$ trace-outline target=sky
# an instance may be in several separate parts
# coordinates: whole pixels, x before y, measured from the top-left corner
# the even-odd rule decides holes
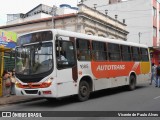
[[[2,0],[0,0],[1,1],[0,6],[0,26],[3,25],[5,25],[7,18],[7,14],[25,13],[26,13],[32,9],[40,4],[43,4],[51,6],[55,5],[58,6],[61,4],[68,4],[72,6],[72,7],[76,7],[77,5],[77,1],[81,1],[79,0],[3,0],[3,3]]]
[[[0,26],[3,25],[5,25],[7,18],[7,14],[25,13],[26,13],[32,9],[40,4],[43,4],[51,6],[54,5],[59,6],[61,4],[68,4],[72,6],[72,7],[76,7],[77,3],[77,1],[81,1],[79,0],[3,0],[3,3],[2,0],[1,0],[0,7]],[[160,0],[156,0],[159,1],[160,3]]]

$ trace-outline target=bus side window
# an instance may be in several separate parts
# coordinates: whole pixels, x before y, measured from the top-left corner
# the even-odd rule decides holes
[[[121,59],[120,51],[120,47],[119,44],[108,43],[108,52],[109,60],[112,61],[120,61]]]
[[[107,60],[107,56],[106,45],[104,42],[92,41],[92,52],[93,60],[98,61],[106,61]]]
[[[138,47],[131,47],[132,51],[132,60],[135,61],[140,61],[141,59],[140,52]]]
[[[77,57],[79,61],[90,61],[91,59],[90,46],[90,42],[87,40],[81,39],[77,39]]]
[[[122,61],[131,61],[131,53],[130,46],[125,45],[121,45],[121,51],[122,57]]]
[[[57,65],[59,69],[62,69],[72,67],[75,65],[75,56],[74,52],[75,50],[74,45],[71,41],[67,41],[61,40],[62,41],[57,40],[56,43],[56,49]]]
[[[141,53],[142,58],[141,56],[142,59],[140,60],[145,61],[149,61],[148,53],[148,49],[146,48],[140,48],[141,52]]]

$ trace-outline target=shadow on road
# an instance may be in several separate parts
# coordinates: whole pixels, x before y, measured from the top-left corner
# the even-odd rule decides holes
[[[103,97],[109,96],[122,93],[127,92],[132,92],[128,90],[126,86],[122,86],[124,87],[119,87],[106,89],[97,91],[97,92],[92,93],[91,97],[89,98],[92,99]],[[144,86],[140,85],[142,86],[137,86],[135,90],[141,89],[146,87],[148,86]]]
[[[35,106],[48,107],[58,107],[62,106],[76,103],[78,101],[75,98],[75,96],[72,96],[68,97],[62,98],[58,100],[54,99],[53,99],[52,103],[50,100],[50,102],[44,99],[39,101],[33,102],[26,105],[28,106],[33,106],[31,107]],[[108,97],[112,95],[118,94],[126,92],[131,92],[133,91],[129,91],[125,88],[127,87],[119,87],[115,88],[102,90],[97,91],[93,93],[92,92],[90,98],[91,100],[98,99],[104,97]],[[145,88],[148,86],[144,85],[146,86],[137,86],[135,90],[135,91],[138,90],[143,89],[141,88]]]

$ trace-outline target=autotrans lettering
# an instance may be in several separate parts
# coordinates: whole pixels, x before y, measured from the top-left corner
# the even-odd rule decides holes
[[[125,69],[125,65],[98,65],[97,70],[97,71],[101,71],[112,70],[124,70]]]
[[[108,78],[112,77],[127,76],[129,75],[130,71],[135,71],[136,74],[140,74],[140,64],[137,64],[135,62],[93,62],[95,61],[91,62],[91,66],[93,75],[97,78]],[[136,67],[132,67],[135,66],[135,63],[136,65]],[[134,68],[136,69],[133,69]]]

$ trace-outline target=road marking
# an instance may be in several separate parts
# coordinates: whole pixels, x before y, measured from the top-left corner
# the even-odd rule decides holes
[[[160,98],[160,96],[158,96],[153,99],[157,99]]]

